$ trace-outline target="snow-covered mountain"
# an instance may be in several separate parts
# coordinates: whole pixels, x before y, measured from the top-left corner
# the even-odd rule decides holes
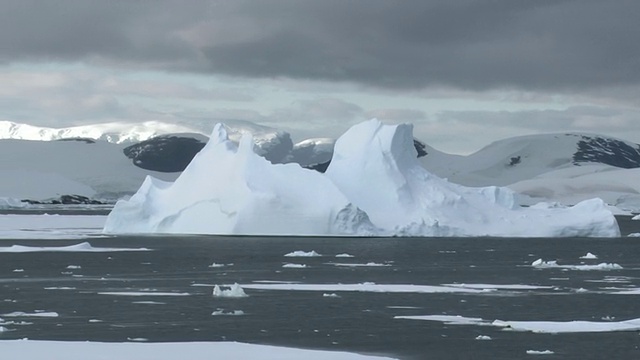
[[[139,123],[124,123],[116,122],[78,126],[61,128],[55,128],[41,127],[7,121],[0,121],[0,139],[14,139],[44,141],[48,141],[72,138],[81,138],[97,140],[101,140],[114,143],[137,142],[145,140],[160,135],[174,133],[182,133],[201,132],[196,129],[180,125],[166,123],[155,121],[150,121]]]
[[[454,156],[435,151],[421,159],[423,166],[433,173],[457,183],[472,186],[485,186],[489,185],[508,186],[519,193],[533,197],[529,202],[534,202],[541,199],[549,199],[571,204],[596,196],[611,204],[640,203],[640,180],[637,176],[638,172],[631,169],[640,167],[640,145],[615,138],[589,134],[568,133],[566,134],[543,134],[510,138],[495,142],[468,156]]]
[[[39,200],[67,194],[74,194],[97,197],[111,197],[135,192],[147,174],[158,172],[174,172],[155,176],[164,179],[175,179],[207,141],[210,123],[201,123],[188,127],[181,125],[153,122],[134,124],[109,123],[57,129],[37,127],[0,121],[0,138],[13,138],[0,141],[0,197],[23,197]],[[540,200],[551,200],[571,204],[596,196],[623,209],[640,211],[640,145],[611,137],[573,133],[523,136],[498,141],[468,156],[447,154],[414,139],[414,145],[423,166],[432,173],[456,183],[468,186],[507,186],[523,195],[524,203],[532,204]],[[225,128],[231,142],[238,143],[243,134],[254,133],[254,151],[274,163],[298,163],[304,167],[324,171],[329,165],[336,140],[323,138],[303,140],[294,145],[289,134],[280,130],[244,121],[227,121]],[[51,141],[56,139],[63,140],[84,139],[84,141]],[[46,140],[42,141],[29,141],[17,139]]]

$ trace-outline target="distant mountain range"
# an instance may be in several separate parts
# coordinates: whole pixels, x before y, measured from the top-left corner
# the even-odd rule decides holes
[[[135,191],[147,173],[168,180],[174,179],[206,143],[209,124],[192,127],[155,122],[132,124],[113,123],[54,129],[0,121],[0,164],[3,174],[0,184],[0,197],[26,197],[30,191],[40,200],[43,196],[54,197],[69,193],[76,186],[74,194],[97,197],[115,197]],[[610,204],[629,210],[640,209],[640,145],[611,137],[589,134],[567,133],[522,136],[497,141],[468,156],[452,155],[437,150],[418,140],[414,144],[422,165],[436,175],[467,186],[507,186],[523,195],[522,202],[526,204],[546,199],[566,203],[573,203],[590,197],[600,197]],[[238,142],[243,133],[254,133],[254,151],[274,163],[298,162],[301,166],[322,171],[328,166],[333,152],[334,139],[310,139],[294,144],[288,132],[243,121],[228,121],[226,125],[231,139]],[[52,185],[57,184],[59,190],[22,180],[26,175],[40,173]],[[71,139],[80,141],[50,141]]]

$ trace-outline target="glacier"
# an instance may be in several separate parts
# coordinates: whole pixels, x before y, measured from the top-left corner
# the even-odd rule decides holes
[[[570,207],[559,207],[543,204],[530,207],[519,207],[515,192],[505,188],[492,186],[475,188],[454,184],[432,174],[420,165],[413,142],[413,128],[411,124],[385,125],[374,119],[353,126],[336,141],[332,160],[325,174],[305,169],[296,164],[272,164],[255,153],[251,136],[244,134],[238,143],[231,140],[223,124],[216,125],[208,143],[173,183],[147,177],[137,193],[128,200],[119,200],[108,217],[103,232],[108,233],[180,233],[203,234],[354,236],[486,236],[509,237],[565,237],[572,236],[617,237],[620,231],[614,216],[600,199],[587,200]]]

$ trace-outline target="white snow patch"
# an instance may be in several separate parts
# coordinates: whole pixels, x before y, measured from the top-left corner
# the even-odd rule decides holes
[[[237,282],[232,285],[228,286],[223,286],[215,285],[213,291],[213,296],[215,297],[236,298],[249,297],[244,291],[243,287],[241,287]],[[229,289],[223,289],[223,287],[227,288]]]
[[[322,255],[313,250],[308,252],[302,251],[295,251],[288,253],[283,256],[288,257],[321,257]]]

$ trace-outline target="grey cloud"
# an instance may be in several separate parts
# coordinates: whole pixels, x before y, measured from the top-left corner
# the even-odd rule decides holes
[[[365,116],[369,118],[377,118],[380,120],[388,120],[396,122],[404,122],[402,121],[411,122],[425,120],[427,117],[424,111],[411,109],[376,109],[365,112]]]
[[[618,133],[628,130],[640,130],[640,124],[637,120],[640,116],[640,111],[636,109],[609,108],[593,106],[576,106],[561,110],[501,111],[497,112],[489,111],[462,111],[458,112],[452,111],[444,112],[438,115],[437,120],[444,123],[452,123],[484,126],[489,129],[498,128],[506,128],[519,129],[524,133],[539,132],[580,131],[601,133],[605,134]]]
[[[419,0],[402,2],[382,0],[353,1],[348,0],[190,1],[129,1],[63,0],[52,2],[21,0],[4,1],[0,19],[0,62],[18,61],[67,60],[100,61],[111,65],[212,73],[251,77],[284,77],[338,81],[350,81],[380,87],[405,89],[444,85],[467,89],[516,88],[539,90],[570,90],[640,83],[640,48],[636,38],[640,30],[640,3],[634,0],[602,1],[543,0],[531,1],[494,0]]]

